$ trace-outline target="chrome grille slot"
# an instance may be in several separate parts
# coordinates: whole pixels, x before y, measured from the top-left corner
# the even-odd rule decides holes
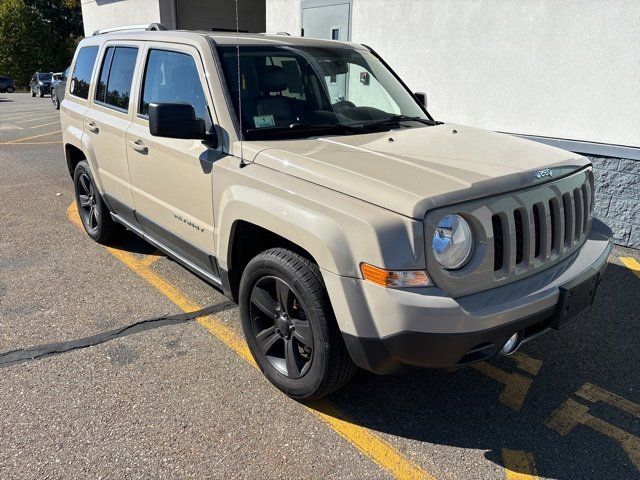
[[[552,199],[548,201],[550,216],[550,228],[551,232],[550,247],[550,251],[555,251],[556,253],[559,249],[559,246],[557,240],[559,237],[558,233],[559,227],[559,222],[557,218],[557,205],[556,207],[557,199]]]
[[[494,243],[494,271],[498,271],[502,269],[504,264],[504,246],[503,241],[504,239],[502,222],[499,215],[493,215],[492,218],[493,235]]]
[[[538,204],[534,204],[533,207],[534,236],[535,234],[534,243],[534,258],[539,258],[541,253],[541,232],[540,211],[539,213],[540,208]]]
[[[562,197],[563,201],[564,219],[564,241],[565,247],[569,247],[571,245],[573,238],[575,226],[574,217],[573,199],[570,193],[565,193]]]
[[[580,238],[583,227],[583,209],[582,194],[582,190],[578,188],[574,189],[574,194],[575,220],[575,240],[578,240]]]
[[[582,219],[583,223],[582,228],[583,232],[587,230],[588,221],[589,215],[591,212],[589,204],[590,195],[589,190],[588,184],[583,184],[581,188],[583,205],[583,211],[584,213]]]
[[[425,218],[425,238],[432,238],[436,223],[445,214],[460,213],[471,219],[476,241],[476,247],[474,255],[467,265],[456,271],[445,271],[431,257],[427,259],[427,267],[436,284],[454,296],[465,295],[484,290],[528,276],[557,263],[573,253],[586,240],[591,228],[593,204],[593,179],[590,168],[585,168],[566,176],[521,190],[442,207],[428,212]]]
[[[522,214],[520,210],[515,210],[513,213],[515,225],[516,245],[516,251],[515,264],[517,265],[521,264],[524,258],[524,236]]]

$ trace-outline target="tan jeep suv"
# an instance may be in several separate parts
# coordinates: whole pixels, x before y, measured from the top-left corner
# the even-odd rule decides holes
[[[157,27],[96,35],[84,39],[77,49],[61,110],[64,147],[82,221],[90,238],[107,243],[126,226],[239,303],[243,330],[255,361],[274,385],[296,399],[323,397],[348,381],[357,366],[383,375],[411,367],[454,367],[514,352],[520,344],[571,319],[589,308],[612,247],[609,228],[593,217],[594,181],[589,160],[576,154],[502,134],[436,121],[427,113],[425,95],[413,93],[371,48],[356,44],[284,36],[171,31]]]

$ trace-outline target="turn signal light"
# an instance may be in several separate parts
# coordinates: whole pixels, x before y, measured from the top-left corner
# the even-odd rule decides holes
[[[371,282],[384,287],[395,288],[422,287],[431,286],[432,284],[426,272],[421,270],[395,271],[386,270],[366,263],[361,263],[360,267],[364,279]]]

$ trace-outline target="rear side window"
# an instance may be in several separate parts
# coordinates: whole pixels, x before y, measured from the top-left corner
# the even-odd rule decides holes
[[[134,47],[108,47],[106,51],[100,72],[99,81],[96,91],[96,101],[126,112],[128,109],[132,80],[137,56],[138,49]]]
[[[160,103],[187,103],[193,106],[197,117],[210,124],[210,118],[208,113],[206,99],[195,62],[191,55],[183,53],[154,49],[149,51],[145,72],[142,96],[139,111],[140,115],[148,115],[149,104],[153,102]]]
[[[91,77],[98,50],[98,46],[82,47],[78,54],[76,62],[73,71],[69,90],[72,95],[80,98],[87,99],[90,85]]]

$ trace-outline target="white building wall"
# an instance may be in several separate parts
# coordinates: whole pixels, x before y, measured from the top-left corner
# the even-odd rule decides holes
[[[170,3],[167,0],[82,0],[81,4],[85,35],[86,36],[92,35],[95,30],[127,25],[147,24],[156,22],[161,23],[161,3]]]
[[[455,0],[353,0],[352,25],[352,41],[367,44],[380,53],[414,91],[427,91],[430,111],[439,119],[501,131],[640,147],[640,10],[636,1],[622,0]],[[300,0],[267,0],[267,31],[300,32]]]

